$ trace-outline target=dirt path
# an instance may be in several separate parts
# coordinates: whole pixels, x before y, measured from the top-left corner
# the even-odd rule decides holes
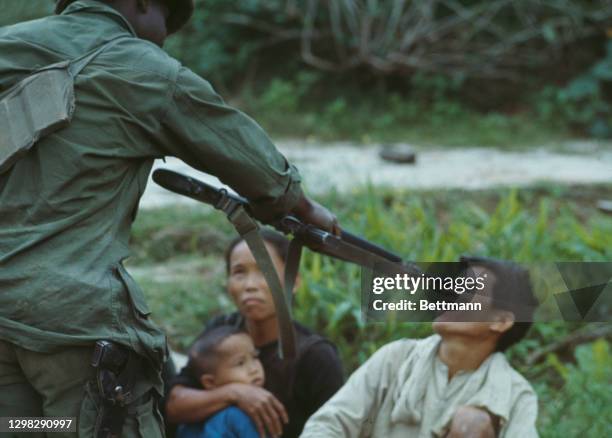
[[[378,155],[380,146],[356,146],[346,143],[322,144],[306,144],[302,142],[282,142],[277,146],[300,170],[309,193],[318,194],[334,189],[342,192],[370,183],[375,185],[422,190],[448,188],[479,189],[506,186],[525,186],[540,182],[571,184],[612,183],[612,143],[581,142],[569,143],[561,147],[532,149],[524,151],[507,151],[490,148],[437,148],[417,149],[417,163],[413,165],[394,164],[381,160]],[[141,207],[148,208],[177,203],[190,203],[195,202],[166,191],[155,184],[150,182],[141,202]],[[168,159],[166,163],[159,161],[154,166],[168,168],[194,176],[218,185],[216,178],[194,171],[178,159]]]

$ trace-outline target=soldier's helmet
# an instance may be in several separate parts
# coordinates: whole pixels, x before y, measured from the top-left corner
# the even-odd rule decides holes
[[[170,12],[167,22],[168,34],[174,33],[181,29],[190,19],[194,10],[194,0],[163,0],[168,7]],[[76,0],[56,0],[55,14],[60,14],[67,7]]]

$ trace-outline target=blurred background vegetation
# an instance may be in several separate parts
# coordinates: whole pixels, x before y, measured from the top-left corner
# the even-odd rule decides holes
[[[331,2],[315,0],[196,0],[196,14],[187,27],[167,42],[168,51],[211,82],[225,98],[251,114],[274,135],[332,140],[347,139],[362,142],[387,141],[416,141],[427,144],[460,145],[516,145],[548,143],[574,137],[612,138],[612,9],[608,0],[543,0],[533,1],[503,0],[340,0]],[[0,0],[0,25],[49,14],[53,0]]]
[[[275,136],[351,141],[361,143],[398,141],[440,146],[475,145],[501,147],[551,144],[573,138],[612,139],[612,6],[606,0],[421,0],[233,0],[196,0],[198,7],[192,23],[168,41],[167,50],[212,83],[227,100],[248,112]],[[368,186],[348,194],[330,193],[319,200],[336,212],[345,227],[398,252],[408,260],[455,261],[460,254],[470,253],[524,261],[612,261],[612,219],[592,207],[596,198],[612,198],[611,186],[571,187],[548,185],[518,190],[504,189],[468,192],[447,191],[413,192]],[[167,331],[172,347],[183,352],[210,316],[234,309],[224,291],[223,249],[235,233],[221,215],[206,208],[173,207],[141,211],[134,226],[130,268],[145,290],[157,321]],[[512,362],[535,386],[540,398],[539,430],[543,437],[605,437],[612,429],[612,365],[610,324],[573,324],[560,322],[535,324],[527,339],[508,353]],[[338,345],[348,373],[386,342],[406,336],[421,337],[430,333],[430,324],[367,324],[360,318],[359,269],[307,252],[301,270],[303,280],[296,299],[295,318],[330,338]],[[0,0],[0,26],[50,14],[54,2],[50,0]]]
[[[313,0],[243,0],[236,2],[204,0],[189,28],[171,43],[170,51],[255,115],[267,128],[281,135],[308,135],[328,139],[427,141],[448,144],[498,144],[548,141],[569,136],[611,137],[612,133],[610,102],[612,95],[612,41],[608,39],[612,26],[612,9],[607,1],[424,0],[420,1],[370,0],[343,0],[328,2]]]

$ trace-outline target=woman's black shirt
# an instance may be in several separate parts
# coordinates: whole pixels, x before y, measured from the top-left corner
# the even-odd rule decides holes
[[[297,438],[301,432],[307,419],[343,385],[343,374],[341,361],[334,344],[294,321],[298,350],[297,357],[291,361],[281,361],[278,356],[278,341],[258,347],[262,364],[265,372],[265,388],[277,397],[284,405],[289,417],[289,423],[284,427],[283,438]],[[238,312],[215,318],[205,327],[204,331],[223,325],[231,325],[244,328],[244,320]],[[170,385],[182,385],[194,388],[201,388],[198,379],[187,365],[172,381]]]

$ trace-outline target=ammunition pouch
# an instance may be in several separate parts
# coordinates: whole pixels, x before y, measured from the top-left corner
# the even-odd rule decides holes
[[[127,405],[133,401],[133,388],[140,365],[140,360],[135,353],[120,345],[105,340],[101,340],[96,342],[91,364],[96,370],[96,386],[102,403],[96,419],[96,438],[120,438],[127,413]]]
[[[74,81],[80,72],[103,51],[124,37],[114,39],[86,54],[71,61],[65,61],[50,65],[36,71],[31,75],[16,84],[0,95],[0,174],[9,170],[21,156],[22,156],[42,138],[69,125],[75,110],[75,102]]]

